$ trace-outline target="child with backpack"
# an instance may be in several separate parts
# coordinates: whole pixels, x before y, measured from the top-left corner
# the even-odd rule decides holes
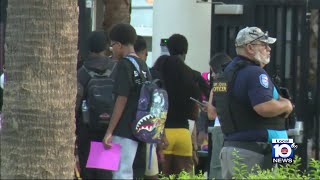
[[[112,50],[115,56],[123,57],[118,62],[118,74],[115,80],[114,92],[116,99],[110,123],[109,125],[103,141],[104,145],[108,148],[111,146],[111,142],[114,143],[120,144],[121,148],[121,153],[119,169],[113,173],[113,179],[133,179],[133,171],[132,167],[139,141],[133,134],[131,127],[131,124],[136,117],[138,102],[140,95],[140,90],[143,83],[143,79],[151,79],[146,63],[143,60],[139,59],[134,50],[134,44],[137,36],[135,30],[131,25],[119,23],[113,26],[109,33],[109,37],[111,41]],[[133,58],[132,63],[127,57]],[[140,69],[138,70],[134,64]]]
[[[163,155],[160,150],[160,147],[164,147],[167,143],[164,133],[161,142],[156,144],[154,143],[143,143],[139,144],[133,166],[134,175],[134,179],[138,178],[147,179],[158,179],[159,171],[159,165],[158,156],[160,157]],[[147,46],[147,42],[143,37],[138,35],[134,47],[135,51],[140,58],[145,61],[147,60],[147,53],[148,55]],[[151,67],[150,71],[153,81],[157,79],[160,84],[153,89],[148,87],[149,91],[146,91],[146,96],[148,93],[152,94],[160,89],[164,90],[164,85],[160,73]],[[140,98],[144,99],[143,94],[141,89]],[[145,105],[143,103],[142,110],[144,110]],[[167,111],[167,106],[162,110]],[[156,104],[156,102],[148,102]],[[155,62],[156,65],[160,63]],[[132,131],[137,132],[136,129]],[[150,108],[151,111],[152,104]],[[147,111],[150,109],[146,109]],[[155,112],[157,111],[153,111],[153,113]],[[143,86],[146,87],[148,86]],[[163,104],[166,105],[168,104]],[[137,115],[136,118],[137,120]]]
[[[78,89],[76,103],[76,131],[77,139],[76,143],[77,147],[77,152],[79,159],[81,179],[108,179],[112,178],[112,171],[97,169],[86,168],[86,165],[89,154],[91,141],[102,141],[112,113],[114,101],[114,96],[112,92],[114,80],[116,73],[116,62],[110,59],[105,56],[105,51],[107,47],[107,39],[104,32],[93,31],[89,36],[87,42],[90,53],[88,57],[78,71],[77,77],[78,79]]]

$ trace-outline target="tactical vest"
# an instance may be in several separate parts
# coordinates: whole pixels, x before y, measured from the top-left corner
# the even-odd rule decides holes
[[[235,79],[239,70],[251,64],[249,61],[241,60],[235,64],[230,71],[222,73],[213,84],[214,98],[216,102],[216,108],[219,118],[222,130],[224,134],[249,130],[268,129],[281,130],[285,130],[286,126],[285,119],[281,117],[277,117],[267,118],[261,116],[255,112],[252,106],[246,105],[238,100],[232,93]]]

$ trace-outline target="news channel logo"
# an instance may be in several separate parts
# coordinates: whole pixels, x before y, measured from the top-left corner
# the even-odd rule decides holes
[[[296,150],[298,146],[293,141],[293,139],[272,139],[272,163],[285,164],[289,164],[293,163],[294,157],[294,150]]]

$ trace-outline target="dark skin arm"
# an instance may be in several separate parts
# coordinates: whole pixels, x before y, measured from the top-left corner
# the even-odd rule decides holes
[[[127,102],[127,99],[129,99],[125,96],[118,96],[116,100],[115,105],[111,119],[110,123],[107,130],[106,134],[103,140],[103,143],[104,145],[107,149],[111,147],[112,136],[113,132],[119,121],[121,117]]]

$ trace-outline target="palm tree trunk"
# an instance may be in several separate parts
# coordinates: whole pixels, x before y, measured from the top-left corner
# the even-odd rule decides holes
[[[104,17],[103,26],[105,31],[108,31],[112,25],[119,23],[130,23],[131,5],[131,0],[104,0],[105,8],[105,13]]]
[[[4,94],[4,121],[1,133],[1,178],[6,179],[10,178],[57,179],[73,179],[75,127],[74,112],[76,88],[76,63],[78,28],[78,18],[77,1],[73,0],[8,0],[8,14],[6,34],[6,40],[7,48],[5,53],[7,76]]]

